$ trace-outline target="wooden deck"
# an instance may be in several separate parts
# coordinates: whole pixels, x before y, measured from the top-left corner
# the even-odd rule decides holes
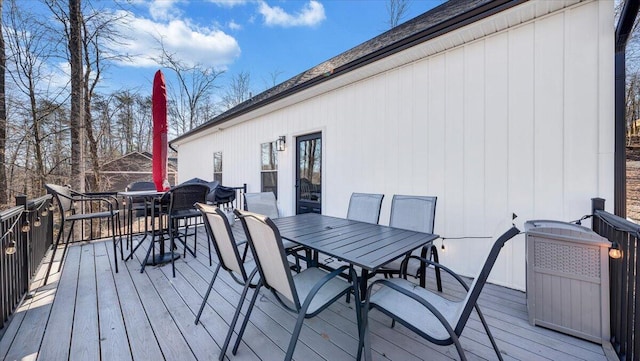
[[[111,243],[104,241],[71,245],[61,273],[53,273],[47,285],[41,285],[41,272],[32,285],[33,297],[26,299],[16,312],[0,340],[0,360],[213,360],[217,358],[242,287],[236,284],[225,271],[220,274],[199,325],[194,325],[194,319],[214,268],[209,266],[205,235],[200,233],[197,259],[189,255],[176,262],[177,276],[172,279],[170,264],[159,267],[149,267],[141,274],[139,260],[120,261],[120,272],[114,274]],[[606,360],[602,346],[542,328],[529,326],[524,293],[488,284],[480,298],[480,304],[505,360]],[[357,346],[357,329],[353,305],[340,300],[315,318],[306,320],[293,357],[298,360],[354,360]],[[262,295],[257,303],[237,354],[226,353],[233,360],[283,360],[295,320],[294,316],[275,302],[269,293],[261,291]],[[432,345],[399,325],[391,329],[389,318],[374,310],[371,314],[372,352],[375,360],[449,360],[458,358],[455,348]],[[473,315],[463,334],[461,342],[470,360],[492,360],[496,358],[477,316]],[[460,298],[461,290],[450,278],[444,277],[445,294]],[[427,282],[432,286],[434,277],[430,277]]]

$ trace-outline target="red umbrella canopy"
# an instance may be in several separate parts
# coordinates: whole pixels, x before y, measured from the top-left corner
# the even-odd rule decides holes
[[[169,185],[167,171],[168,153],[167,122],[167,98],[165,80],[162,72],[158,70],[154,77],[152,97],[153,142],[152,173],[154,182],[158,191],[164,191],[169,189]]]

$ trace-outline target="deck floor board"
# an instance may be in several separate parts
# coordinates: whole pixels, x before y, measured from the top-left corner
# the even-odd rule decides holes
[[[119,260],[120,273],[114,271],[111,240],[70,245],[61,273],[55,272],[60,257],[58,252],[48,284],[42,286],[43,265],[32,285],[32,296],[20,305],[0,340],[0,360],[62,360],[83,359],[120,360],[216,360],[243,288],[221,269],[198,326],[193,323],[218,260],[214,255],[214,266],[209,266],[207,242],[203,227],[199,227],[197,258],[189,255],[176,261],[176,278],[172,277],[171,265],[149,266],[140,274],[140,263],[148,244],[147,239],[133,259],[126,262]],[[530,324],[527,317],[525,293],[490,284],[484,289],[479,302],[505,360],[606,360],[602,346]],[[353,298],[350,304],[341,299],[314,318],[305,320],[294,355],[297,360],[354,360],[358,343]],[[226,355],[229,360],[280,360],[284,357],[296,316],[282,308],[268,291],[262,289],[237,354],[231,355],[235,334]],[[432,345],[401,325],[391,328],[389,318],[375,310],[369,314],[373,360],[458,360],[455,347]],[[495,360],[495,355],[476,313],[474,312],[460,340],[469,360]],[[443,280],[446,297],[462,298],[463,291],[452,278],[444,276]],[[250,290],[242,310],[243,316],[254,290]],[[243,238],[241,227],[232,227],[238,238]],[[434,288],[433,275],[431,270],[427,287]]]

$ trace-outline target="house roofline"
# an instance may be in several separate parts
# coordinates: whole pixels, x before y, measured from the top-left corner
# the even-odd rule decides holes
[[[526,2],[529,0],[494,0],[480,5],[470,10],[417,32],[338,67],[332,70],[330,74],[321,74],[291,87],[271,96],[265,98],[241,109],[237,110],[231,109],[226,112],[186,133],[171,140],[169,144],[185,139],[210,128],[219,126],[224,123],[305,90],[329,80],[337,76],[345,74],[397,53],[437,37]],[[300,77],[306,73],[300,73],[293,78]],[[267,93],[278,86],[265,91]],[[247,102],[252,102],[251,98]]]

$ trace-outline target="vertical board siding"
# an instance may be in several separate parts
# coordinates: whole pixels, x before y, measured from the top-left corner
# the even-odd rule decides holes
[[[258,191],[260,186],[259,144],[287,135],[287,150],[278,154],[279,207],[283,215],[295,214],[295,136],[319,131],[323,132],[323,214],[345,216],[350,194],[354,192],[385,193],[380,222],[387,225],[393,194],[438,195],[435,232],[447,238],[462,238],[447,240],[440,260],[463,274],[472,275],[477,271],[481,254],[487,252],[492,239],[478,237],[495,237],[507,228],[513,211],[522,220],[546,218],[570,221],[590,212],[590,198],[597,196],[611,197],[613,193],[613,62],[610,58],[613,44],[613,5],[599,2],[584,2],[558,11],[543,2],[536,6],[495,15],[474,31],[464,28],[418,46],[427,54],[438,48],[442,51],[411,63],[379,73],[181,145],[179,151],[181,180],[196,177],[211,179],[209,159],[215,150],[223,150],[223,183],[232,186],[248,183],[248,191]],[[506,245],[490,278],[491,282],[519,289],[525,289],[525,247],[521,236]],[[463,38],[471,42],[451,49],[447,44]],[[488,36],[479,33],[504,28],[508,24],[513,27]],[[369,72],[390,59],[363,68],[362,72]],[[522,23],[531,12],[543,17]],[[199,154],[207,156],[206,165],[200,160]]]
[[[443,139],[445,139],[446,129],[445,94],[445,55],[439,55],[431,58],[425,63],[428,64],[428,72],[429,80],[428,89],[429,97],[426,101],[428,105],[427,115],[424,121],[429,129],[428,135],[428,160],[427,164],[429,171],[429,183],[430,187],[427,194],[435,195],[439,198],[436,208],[436,216],[434,228],[438,232],[442,232],[446,212],[449,207],[449,203],[444,198],[444,194],[447,181],[446,174],[442,171],[446,163]],[[437,168],[439,171],[432,171]]]
[[[590,199],[581,196],[590,190],[596,189],[598,176],[594,169],[598,169],[597,159],[598,103],[598,72],[593,70],[598,68],[598,49],[597,42],[593,40],[598,38],[598,26],[582,26],[582,24],[597,24],[598,18],[596,3],[590,6],[573,8],[566,12],[565,37],[565,100],[565,167],[566,171],[565,186],[565,211],[569,217],[579,218],[582,214],[574,214],[571,209],[590,207]]]
[[[440,195],[447,204],[444,215],[444,227],[436,230],[449,237],[459,237],[463,235],[464,215],[464,191],[463,182],[465,174],[463,165],[464,155],[464,145],[463,141],[464,131],[463,121],[464,117],[463,90],[464,73],[463,60],[464,48],[458,48],[445,54],[445,83],[442,89],[445,95],[445,137],[438,142],[444,149],[445,155],[444,169],[437,170],[444,172],[446,181],[444,194]],[[450,249],[455,252],[460,243],[451,243]]]
[[[485,46],[484,41],[478,41],[465,48],[464,61],[464,82],[463,101],[462,106],[464,110],[463,129],[464,157],[463,161],[464,173],[463,183],[464,191],[464,229],[474,230],[479,234],[485,234],[485,211],[484,207],[485,199],[484,181],[485,163],[485,106],[486,102],[484,89],[485,77]]]
[[[413,176],[412,177],[413,181],[410,185],[412,194],[419,194],[427,190],[434,191],[435,183],[430,180],[430,172],[429,172],[431,161],[430,156],[432,153],[429,146],[431,142],[433,127],[428,124],[426,120],[429,119],[429,103],[430,95],[429,62],[419,62],[412,65],[412,77],[414,80],[409,88],[416,100],[411,102],[412,110],[411,118],[412,120],[412,127],[411,132],[408,138],[411,139],[415,156],[410,158]]]
[[[598,88],[601,94],[598,98],[598,147],[599,157],[598,161],[599,171],[598,187],[600,192],[599,198],[613,200],[614,178],[610,175],[614,174],[614,134],[613,117],[611,111],[614,107],[614,81],[610,78],[610,74],[603,72],[598,72]],[[614,18],[610,15],[612,4],[601,0],[598,4],[598,12],[599,16],[598,23],[598,58],[599,68],[604,69],[614,69],[614,57],[610,55],[614,53],[614,43],[609,41],[611,32],[615,27],[614,22]],[[613,202],[608,202],[607,207],[613,208]],[[603,96],[602,94],[608,94],[611,96]]]
[[[508,33],[504,32],[497,35],[489,37],[484,41],[485,47],[485,125],[484,136],[487,140],[485,144],[485,171],[484,188],[486,193],[484,208],[486,215],[485,236],[494,236],[508,227],[511,214],[514,210],[510,208],[508,195],[509,175],[509,144],[508,140],[509,132],[509,109],[506,105],[509,94],[508,82],[509,78],[508,57],[508,45],[509,37]],[[503,255],[494,267],[494,274],[506,275],[509,271],[506,262],[502,260]],[[486,240],[475,240],[484,243],[490,243]],[[499,138],[503,141],[494,141]]]
[[[535,69],[546,69],[546,71],[537,75],[535,85],[535,122],[534,139],[536,152],[534,162],[535,175],[534,184],[534,191],[536,195],[534,206],[535,212],[545,212],[551,219],[566,219],[563,210],[564,180],[564,158],[558,155],[563,154],[565,132],[563,119],[564,103],[564,43],[563,39],[564,25],[564,14],[558,14],[540,20],[535,27],[534,39]],[[551,43],[547,39],[557,37],[557,41]]]

